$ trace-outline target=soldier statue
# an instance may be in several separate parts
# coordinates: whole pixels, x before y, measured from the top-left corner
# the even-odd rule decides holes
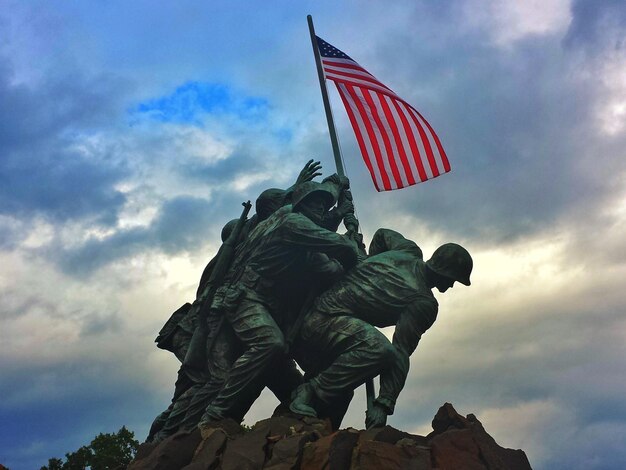
[[[245,328],[236,335],[231,323],[218,321],[219,327],[213,329],[204,367],[190,366],[188,353],[191,338],[198,326],[197,313],[202,303],[207,300],[201,297],[216,264],[217,256],[208,264],[203,273],[194,305],[186,304],[173,314],[160,333],[157,342],[159,347],[173,351],[183,364],[179,371],[174,394],[170,407],[155,419],[147,441],[159,441],[181,429],[188,429],[197,424],[206,405],[213,400],[231,372],[231,367],[244,351],[242,338]],[[248,240],[251,233],[256,233],[255,228],[280,208],[293,200],[294,205],[282,213],[294,211],[289,220],[296,218],[296,214],[310,212],[309,217],[316,218],[320,214],[319,225],[334,231],[346,214],[353,212],[352,202],[343,195],[347,182],[335,176],[326,179],[323,185],[309,181],[319,175],[320,163],[310,160],[302,170],[295,184],[287,190],[271,189],[264,191],[256,201],[257,213],[243,225],[236,258],[232,263],[227,277],[233,278],[248,263],[254,243]],[[283,356],[280,366],[281,376],[270,375],[254,380],[255,388],[260,388],[252,399],[245,401],[241,396],[224,416],[241,421],[245,413],[263,387],[268,386],[286,407],[289,403],[293,391],[303,380],[292,359]],[[298,276],[285,275],[282,281],[282,288],[277,287],[275,291],[290,292],[290,296],[282,295],[283,310],[297,308],[308,282],[294,282]],[[321,254],[311,255],[305,259],[318,272],[318,276],[328,279],[329,269],[336,273],[342,268],[340,264],[329,259],[320,261]],[[212,309],[211,322],[227,316],[222,303],[221,307]],[[234,219],[222,229],[222,242],[228,238],[238,219]],[[320,199],[319,194],[323,194],[323,208],[318,212],[314,202]],[[259,335],[251,344],[258,345],[262,336],[258,331]],[[238,289],[245,285],[245,280],[236,282]],[[338,199],[340,203],[334,209],[328,210]],[[279,317],[278,312],[272,312],[272,318]],[[317,228],[324,234],[332,232]],[[223,288],[219,297],[223,302]],[[297,269],[298,273],[306,270]]]
[[[307,315],[299,335],[295,358],[311,378],[299,387],[290,406],[291,411],[304,415],[318,416],[318,409],[330,409],[349,400],[353,390],[367,380],[380,375],[380,393],[367,412],[366,427],[384,426],[388,415],[393,414],[396,400],[405,383],[409,368],[409,358],[417,346],[423,333],[431,327],[437,316],[438,304],[431,291],[435,287],[442,293],[458,282],[469,286],[473,262],[468,252],[460,245],[449,243],[440,246],[428,261],[424,263],[421,248],[398,233],[388,229],[379,229],[374,236],[369,251],[370,256],[359,264],[317,298]],[[394,326],[393,343],[374,327]]]
[[[194,305],[186,304],[174,313],[157,338],[158,346],[173,352],[182,363],[171,405],[154,422],[147,440],[157,442],[182,429],[208,426],[227,418],[240,422],[265,386],[269,387],[284,407],[297,414],[330,418],[334,429],[339,427],[356,387],[380,375],[380,392],[367,406],[366,427],[383,426],[393,411],[408,374],[410,357],[423,335],[436,321],[438,307],[432,288],[444,292],[458,282],[469,286],[473,263],[470,254],[460,245],[449,243],[440,246],[426,262],[416,243],[389,229],[379,229],[374,235],[367,256],[358,233],[347,179],[334,175],[319,183],[311,180],[320,174],[320,164],[311,160],[305,165],[293,187],[286,190],[272,189],[264,191],[256,201],[256,215],[246,220],[247,208],[240,218],[227,223],[222,231],[223,248],[230,246],[227,268],[222,250],[207,266],[203,272]],[[377,328],[396,326],[391,343]],[[345,236],[335,233],[342,219],[349,230]],[[306,373],[304,378],[296,367],[294,359]]]
[[[220,295],[224,300],[221,306],[222,313],[244,347],[244,352],[234,363],[222,388],[206,409],[201,424],[231,418],[240,421],[269,380],[268,376],[280,371],[280,381],[293,390],[300,384],[295,382],[286,349],[285,332],[289,329],[294,312],[301,304],[314,280],[333,281],[357,263],[357,251],[354,242],[322,227],[324,216],[335,203],[335,192],[330,181],[322,184],[311,181],[302,184],[293,191],[292,204],[281,208],[252,231],[237,254],[235,266],[226,285],[221,290]]]

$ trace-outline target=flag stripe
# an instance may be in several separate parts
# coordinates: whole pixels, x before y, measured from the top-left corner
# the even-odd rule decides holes
[[[402,124],[403,130],[408,142],[411,153],[415,158],[411,158],[409,162],[415,165],[416,173],[415,173],[421,182],[428,180],[421,157],[422,154],[418,148],[418,145],[416,141],[415,136],[407,119],[401,107],[402,103],[395,100],[392,102]]]
[[[393,153],[388,133],[388,126],[385,126],[379,115],[377,107],[373,100],[369,90],[360,89],[364,96],[367,104],[369,105],[371,114],[375,125],[378,130],[382,140],[381,154],[383,155],[384,161],[386,161],[393,177],[396,187],[402,187],[402,183],[395,160],[393,157]]]
[[[374,168],[370,157],[373,153],[370,141],[363,138],[363,134],[367,132],[361,116],[352,98],[345,89],[345,84],[337,84],[339,94],[343,102],[354,130],[358,145],[364,158],[365,163],[371,176],[377,191],[381,191],[383,187],[382,178],[378,168]]]
[[[370,108],[362,93],[357,93],[360,89],[348,85],[347,89],[354,98],[354,101],[360,113],[363,117],[363,121],[367,130],[367,134],[372,146],[375,158],[376,165],[380,172],[383,182],[383,189],[388,190],[393,189],[391,178],[391,172],[382,152],[381,153],[382,141],[378,131],[378,128],[375,124]]]
[[[423,121],[428,128],[435,142],[441,158],[445,172],[450,172],[451,168],[445,152],[439,138],[432,128],[430,124],[415,108],[411,107],[414,111]]]
[[[375,77],[362,67],[354,61],[350,59],[340,59],[323,57],[322,59],[325,65],[331,67],[336,67],[342,69],[348,69],[357,70],[375,78]]]
[[[426,174],[426,180],[433,178],[433,175],[428,161],[426,147],[422,138],[422,134],[420,133],[419,129],[411,115],[410,110],[406,106],[402,106],[401,110],[406,119],[411,129],[413,134],[420,153],[420,160],[423,166],[423,168]]]
[[[347,72],[343,70],[336,70],[325,66],[324,70],[327,74],[327,78],[338,81],[344,81],[352,84],[373,86],[377,88],[382,87],[385,91],[393,93],[392,91],[378,82],[375,78],[363,73]]]
[[[324,67],[324,71],[328,73],[338,72],[351,73],[357,76],[368,78],[370,82],[381,87],[399,99],[401,99],[388,87],[382,83],[366,70],[354,62],[355,61],[340,59],[341,60],[334,59],[322,58],[322,62]]]
[[[385,95],[379,97],[384,112],[388,122],[395,124],[390,126],[394,139],[394,154],[402,167],[403,171],[400,176],[403,176],[403,186],[407,186],[415,184],[416,182],[413,175],[406,152],[407,146],[401,135],[401,129],[397,124],[397,118],[392,112],[388,101],[392,101]]]
[[[439,176],[439,172],[437,168],[429,139],[413,109],[411,108],[406,108],[406,111],[413,121],[418,131],[425,149],[428,163],[432,174],[432,178]]]
[[[387,94],[397,99],[398,99],[397,95],[379,83],[375,83],[367,80],[352,78],[348,80],[347,78],[333,73],[334,74],[327,74],[325,78],[332,80],[336,83],[344,83],[348,85],[352,85],[366,88],[377,91],[383,94]]]
[[[408,177],[405,171],[404,165],[402,161],[401,148],[401,142],[397,130],[397,126],[393,119],[393,117],[388,114],[388,107],[386,101],[386,96],[381,94],[373,94],[372,99],[377,105],[379,117],[383,120],[383,124],[389,139],[390,149],[389,158],[397,170],[400,180],[398,181],[399,187],[404,187],[409,185],[408,181]]]
[[[390,93],[397,98],[399,98],[391,89],[380,82],[373,76],[362,68],[354,69],[347,69],[344,67],[334,67],[330,66],[325,62],[323,62],[324,67],[324,71],[329,79],[331,74],[338,80],[351,81],[348,79],[353,79],[358,83],[368,83],[380,87],[387,92]],[[362,82],[358,81],[362,79]]]
[[[450,164],[439,139],[432,127],[419,112],[344,53],[317,37],[325,77],[334,82],[347,112],[361,153],[377,190],[382,191],[406,187],[438,176],[450,170]]]

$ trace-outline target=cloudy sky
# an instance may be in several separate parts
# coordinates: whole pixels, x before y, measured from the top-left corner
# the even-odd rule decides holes
[[[439,134],[452,165],[452,172],[429,182],[398,191],[377,194],[359,155],[355,140],[335,90],[330,89],[342,147],[366,241],[381,226],[397,229],[420,244],[427,256],[440,244],[451,240],[465,245],[474,256],[473,284],[438,295],[441,315],[413,355],[410,375],[390,424],[405,430],[425,433],[437,408],[448,400],[463,414],[474,413],[501,445],[525,449],[534,469],[626,469],[626,316],[626,187],[626,3],[620,0],[486,0],[430,1],[122,2],[0,1],[0,412],[0,462],[13,470],[34,469],[89,442],[99,432],[115,432],[124,424],[143,439],[154,416],[169,404],[177,367],[174,356],[153,346],[154,337],[171,312],[193,297],[202,268],[217,250],[221,225],[239,214],[241,201],[254,198],[266,187],[288,187],[309,157],[321,159],[326,175],[334,171],[305,16],[312,13],[319,35],[351,56],[425,115]],[[265,392],[246,418],[247,424],[266,417],[277,401]],[[359,389],[344,425],[363,427],[364,391]]]

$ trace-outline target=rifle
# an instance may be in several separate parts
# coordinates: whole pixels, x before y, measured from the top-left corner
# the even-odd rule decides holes
[[[236,225],[231,233],[221,246],[216,256],[216,262],[208,280],[194,304],[194,308],[198,309],[197,318],[197,325],[190,342],[183,364],[184,368],[189,368],[197,370],[201,370],[206,366],[206,362],[208,327],[208,319],[210,310],[216,290],[221,286],[228,271],[232,263],[235,251],[240,239],[242,230],[251,207],[250,201],[242,203],[244,208],[240,217]]]

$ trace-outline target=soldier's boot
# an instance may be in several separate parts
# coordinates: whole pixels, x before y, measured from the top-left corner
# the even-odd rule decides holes
[[[152,442],[157,434],[161,431],[163,427],[166,423],[173,405],[170,405],[170,407],[156,417],[151,427],[147,439],[146,437],[146,442]]]
[[[209,405],[200,419],[198,423],[198,427],[206,427],[212,425],[210,424],[218,423],[226,418],[213,412],[213,411]]]
[[[295,391],[291,403],[289,407],[292,412],[298,414],[317,418],[317,413],[314,407],[315,399],[316,397],[313,389],[309,383],[302,383]]]
[[[223,431],[229,438],[239,434],[243,433],[244,429],[238,422],[230,418],[228,418],[217,420],[212,420],[205,415],[197,425],[197,428],[200,429],[201,434],[204,438],[211,434],[212,430],[219,429]]]

